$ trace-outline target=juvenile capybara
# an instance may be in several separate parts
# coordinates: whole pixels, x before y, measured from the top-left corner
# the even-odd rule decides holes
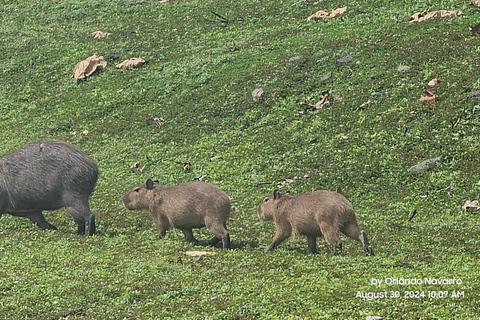
[[[0,214],[7,213],[15,216],[26,217],[43,229],[56,229],[56,227],[46,221],[42,213],[43,210],[55,210],[65,207],[78,224],[78,233],[92,235],[95,231],[95,218],[89,207],[88,198],[93,191],[98,177],[98,168],[96,164],[85,152],[70,144],[55,140],[46,140],[29,143],[16,151],[0,158]]]
[[[133,188],[124,195],[123,200],[126,207],[131,210],[138,209],[149,209],[152,217],[157,227],[158,233],[160,238],[164,237],[167,230],[174,228],[180,229],[184,234],[186,241],[196,243],[197,241],[193,235],[192,229],[197,228],[206,227],[215,237],[209,241],[209,245],[216,245],[221,239],[224,251],[230,247],[230,240],[226,225],[231,210],[230,199],[224,191],[214,185],[204,182],[197,181],[185,182],[173,187],[165,187],[161,185],[156,181],[149,179],[144,183]]]
[[[336,192],[321,190],[295,196],[287,194],[283,194],[275,190],[272,196],[266,197],[258,207],[258,214],[261,220],[273,220],[276,227],[276,232],[272,243],[265,251],[270,251],[274,249],[282,242],[291,236],[298,235],[298,234],[307,236],[309,250],[313,253],[317,253],[317,248],[316,239],[323,235],[327,242],[335,247],[335,252],[340,253],[342,249],[342,243],[339,236],[339,231],[351,238],[361,242],[365,253],[369,255],[373,255],[373,251],[369,246],[367,237],[364,231],[360,231],[351,203],[342,195]]]

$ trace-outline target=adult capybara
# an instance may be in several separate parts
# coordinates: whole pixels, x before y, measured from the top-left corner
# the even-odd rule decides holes
[[[351,203],[342,195],[336,192],[321,190],[295,196],[287,194],[283,194],[275,190],[272,196],[266,197],[258,207],[258,215],[263,220],[274,220],[276,231],[272,244],[265,251],[270,251],[274,249],[282,242],[291,236],[299,234],[307,236],[309,249],[313,253],[317,253],[317,248],[316,239],[323,235],[327,242],[335,247],[335,250],[338,254],[342,249],[342,243],[339,236],[339,232],[341,232],[349,237],[361,242],[365,253],[369,255],[373,255],[373,251],[369,246],[367,237],[364,231],[360,231]]]
[[[18,150],[0,158],[0,214],[7,213],[17,216],[26,217],[43,229],[56,229],[56,227],[46,221],[42,213],[43,210],[54,210],[65,207],[78,224],[78,233],[92,235],[95,231],[95,218],[89,207],[88,198],[93,191],[98,177],[98,168],[96,164],[88,155],[78,148],[65,142],[53,140],[31,142]]]
[[[126,207],[131,210],[138,209],[149,209],[152,216],[157,227],[158,233],[160,238],[164,237],[168,229],[177,228],[181,230],[185,237],[186,241],[197,243],[193,235],[192,229],[206,226],[209,231],[213,233],[215,237],[208,243],[213,246],[221,240],[224,250],[228,249],[230,245],[230,240],[226,225],[231,209],[230,200],[226,193],[219,188],[209,183],[197,181],[185,182],[173,187],[167,187],[161,186],[158,182],[148,179],[145,183],[137,186],[128,191],[122,199]]]

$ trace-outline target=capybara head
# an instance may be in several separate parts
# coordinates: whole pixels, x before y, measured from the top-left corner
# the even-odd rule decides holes
[[[152,190],[159,186],[159,182],[148,179],[145,183],[138,185],[134,187],[125,194],[123,198],[123,202],[126,208],[130,210],[145,209],[149,208],[149,204],[150,200],[153,195]]]
[[[278,201],[282,196],[282,194],[277,190],[275,190],[273,194],[264,198],[262,202],[259,204],[257,209],[258,215],[260,219],[265,221],[272,220],[273,218],[274,213],[277,211]]]

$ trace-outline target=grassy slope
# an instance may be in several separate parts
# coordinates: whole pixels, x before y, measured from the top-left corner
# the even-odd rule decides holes
[[[0,220],[0,246],[3,275],[0,279],[0,319],[52,319],[61,318],[124,319],[172,318],[199,319],[361,319],[368,315],[380,315],[388,319],[448,319],[453,313],[464,319],[478,317],[478,232],[480,225],[477,214],[460,212],[464,200],[478,198],[479,103],[468,94],[480,89],[478,39],[467,30],[478,22],[478,12],[463,1],[350,1],[345,16],[323,22],[304,22],[304,18],[322,8],[332,9],[344,4],[327,0],[320,4],[271,1],[149,1],[145,5],[131,1],[58,1],[0,1],[0,115],[1,155],[37,138],[54,138],[72,142],[86,150],[99,163],[102,173],[91,202],[98,221],[98,235],[90,238],[74,235],[74,222],[64,210],[45,214],[60,230],[56,232],[41,231],[27,221],[6,215]],[[197,263],[185,257],[184,250],[198,249],[182,241],[180,232],[172,231],[160,242],[147,212],[129,212],[121,206],[121,194],[131,186],[152,176],[168,186],[207,174],[207,180],[219,185],[234,199],[234,210],[229,226],[236,250],[220,252]],[[308,255],[304,238],[291,239],[272,254],[262,253],[273,237],[273,225],[257,221],[256,204],[282,180],[309,175],[286,187],[296,194],[318,188],[341,189],[352,201],[378,255],[364,258],[358,244],[346,238],[344,255],[332,256],[324,242],[320,242],[320,255]],[[144,68],[128,71],[113,69],[118,61],[110,59],[107,69],[78,85],[71,77],[75,63],[93,54],[104,55],[120,52],[122,59],[137,56],[150,61]],[[464,290],[465,298],[375,299],[371,301],[355,298],[357,291],[367,291]],[[370,279],[396,278],[461,278],[463,285],[439,286],[371,286]],[[413,24],[405,23],[413,12],[436,9],[464,9],[462,18]],[[422,86],[435,77],[442,79],[439,91],[440,103],[419,106]],[[337,98],[324,109],[299,115],[300,103],[315,103],[327,89]],[[444,160],[426,172],[407,174],[409,166],[443,153]],[[253,102],[250,92],[260,86],[268,94],[263,101]],[[89,34],[99,29],[113,33],[108,39],[95,41]],[[148,168],[141,174],[132,173],[127,167],[137,161]],[[343,68],[336,65],[336,59],[351,54],[355,60]],[[147,121],[153,115],[167,120],[162,127]],[[215,11],[230,20],[222,24],[210,11]],[[402,75],[396,70],[403,64],[413,68]],[[319,79],[330,71],[334,76],[324,83]],[[190,161],[190,170],[182,171],[181,161]],[[199,239],[211,236],[204,230],[198,230]],[[406,221],[414,209],[419,213],[411,222]],[[289,63],[289,58],[302,55],[300,60]],[[211,155],[223,157],[211,163]],[[88,129],[88,136],[78,134]]]

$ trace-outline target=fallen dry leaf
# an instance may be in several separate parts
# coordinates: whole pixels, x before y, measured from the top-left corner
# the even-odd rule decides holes
[[[107,63],[103,56],[99,56],[93,55],[84,60],[81,61],[76,64],[73,77],[78,80],[84,79],[84,78],[88,77],[97,71],[104,69],[107,65]]]
[[[331,11],[324,9],[318,11],[307,18],[304,20],[308,21],[313,20],[318,20],[326,18],[333,18],[346,12],[347,8],[347,6],[344,7],[335,9]]]
[[[315,105],[302,103],[301,106],[302,110],[299,111],[300,114],[304,114],[305,112],[306,111],[310,109],[322,109],[328,102],[328,98],[331,93],[331,91],[326,91],[322,93],[323,95],[321,99],[315,104],[313,104]]]
[[[212,255],[214,254],[213,252],[201,251],[186,251],[185,254],[189,257],[196,257],[208,255]]]
[[[116,67],[117,69],[124,68],[127,70],[139,67],[145,64],[146,62],[145,60],[138,58],[132,58],[127,60],[126,60],[121,63],[116,65]]]
[[[426,12],[428,11],[419,12],[412,15],[409,22],[411,23],[414,22],[419,22],[427,20],[433,18],[442,18],[457,17],[461,15],[463,11],[457,11],[439,10],[435,10],[437,11]]]
[[[437,91],[437,87],[441,80],[435,78],[431,80],[423,87],[424,93],[424,95],[419,100],[423,103],[427,103],[435,101],[437,101],[436,95]]]
[[[102,31],[96,31],[91,34],[91,36],[95,39],[99,39],[109,37],[107,36],[111,35],[111,33],[107,33]]]
[[[462,211],[477,211],[480,209],[479,202],[480,201],[475,200],[473,201],[467,200],[463,206],[462,207]]]
[[[473,0],[472,3],[473,6],[480,7],[480,0]]]

